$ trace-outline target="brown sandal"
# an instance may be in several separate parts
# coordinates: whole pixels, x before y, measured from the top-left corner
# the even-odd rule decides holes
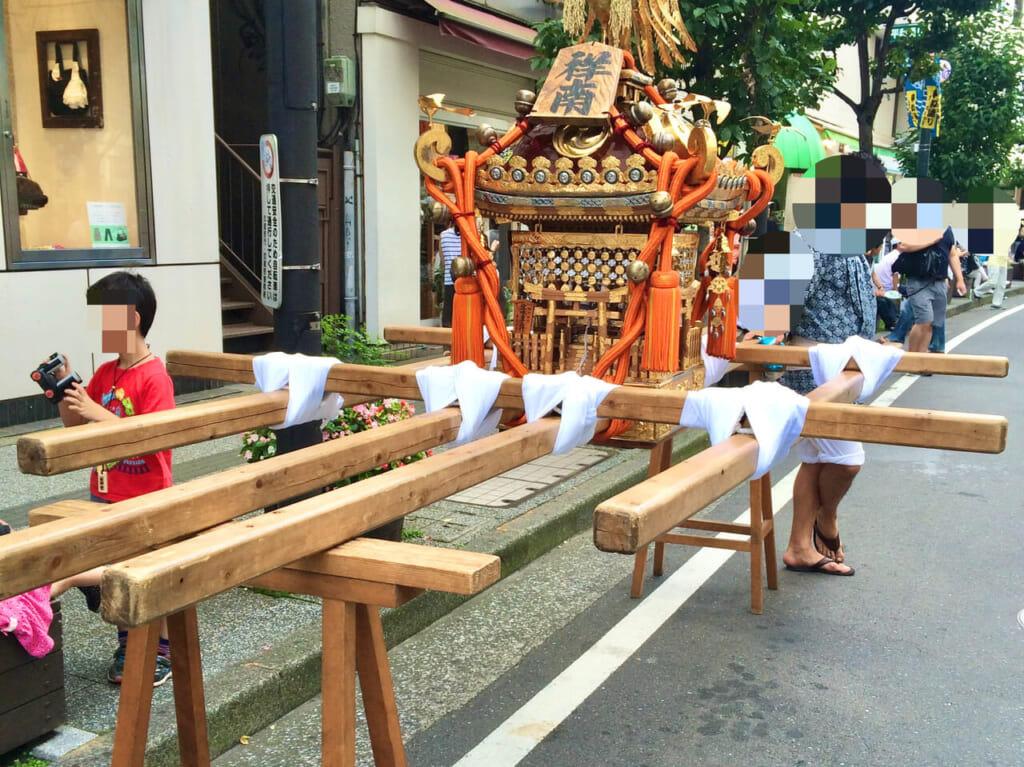
[[[813,544],[816,550],[824,556],[830,556],[830,552],[839,555],[841,546],[841,541],[838,534],[834,537],[828,537],[821,533],[816,520],[813,527]],[[819,541],[828,549],[823,551],[819,545]],[[842,563],[845,558],[841,559],[833,557],[836,562]]]

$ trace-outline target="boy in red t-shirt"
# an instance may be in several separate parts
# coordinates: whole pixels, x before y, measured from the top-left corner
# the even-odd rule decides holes
[[[117,353],[118,358],[102,364],[85,387],[74,383],[58,405],[64,426],[74,426],[93,421],[108,420],[175,408],[173,384],[161,360],[151,352],[145,340],[156,313],[156,297],[150,283],[140,275],[119,271],[106,276],[88,289],[87,298],[88,305],[100,305],[102,312],[102,352]],[[102,464],[93,470],[90,481],[90,493],[93,501],[113,503],[172,486],[171,450]],[[169,647],[165,623],[161,637],[153,686],[158,686],[170,677]],[[118,684],[122,681],[127,633],[126,629],[119,627],[119,645],[108,671],[108,681]],[[56,373],[62,377],[71,372],[70,362]]]

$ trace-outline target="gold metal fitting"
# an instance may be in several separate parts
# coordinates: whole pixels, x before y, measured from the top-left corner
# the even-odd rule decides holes
[[[672,213],[674,205],[672,198],[669,192],[665,191],[655,191],[650,196],[650,205],[653,213],[660,218],[664,218]]]
[[[468,277],[472,276],[475,270],[472,260],[463,256],[459,256],[453,259],[450,268],[452,277],[456,279],[463,277]]]
[[[638,260],[634,260],[627,265],[625,270],[627,278],[634,284],[638,284],[647,280],[650,274],[650,267],[644,261]]]

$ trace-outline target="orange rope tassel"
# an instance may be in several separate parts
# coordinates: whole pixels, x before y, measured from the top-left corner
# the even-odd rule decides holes
[[[484,344],[483,340],[484,310],[483,296],[476,280],[471,277],[460,277],[455,280],[455,295],[453,304],[451,360],[454,365],[469,359],[481,368],[484,364]]]
[[[642,360],[642,367],[648,371],[671,372],[678,370],[680,358],[680,333],[681,299],[680,278],[678,272],[658,270],[651,275],[645,338]]]

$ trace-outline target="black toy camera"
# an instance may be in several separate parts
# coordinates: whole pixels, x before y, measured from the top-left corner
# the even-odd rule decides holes
[[[82,379],[76,371],[58,380],[54,372],[65,365],[66,361],[63,355],[55,352],[35,370],[29,376],[42,388],[46,397],[55,404],[59,403],[64,397],[66,390],[74,383],[82,383]]]

